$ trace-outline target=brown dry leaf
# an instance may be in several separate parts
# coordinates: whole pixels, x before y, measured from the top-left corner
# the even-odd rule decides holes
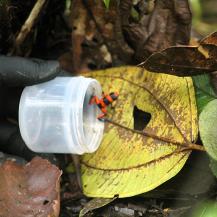
[[[87,71],[91,69],[103,68],[109,64],[111,64],[111,56],[107,48],[107,44],[111,44],[110,40],[117,46],[116,40],[114,38],[110,39],[111,35],[113,35],[113,28],[109,22],[110,18],[117,20],[117,18],[114,13],[115,13],[113,7],[107,10],[102,0],[97,2],[93,1],[86,1],[78,0],[73,2],[71,12],[72,36],[72,63],[74,72],[83,71]],[[103,27],[103,30],[99,28],[98,20]],[[90,11],[93,9],[93,12],[95,17],[92,16]],[[107,19],[104,18],[105,14]],[[120,46],[121,50],[122,48],[121,44]]]
[[[158,0],[138,1],[138,4],[133,6],[135,7],[139,14],[139,22],[133,22],[131,17],[126,18],[127,10],[129,15],[133,5],[126,7],[127,2],[133,2],[130,0],[127,1],[121,1],[121,5],[125,5],[124,7],[122,6],[122,13],[125,12],[122,18],[123,28],[126,38],[135,51],[135,59],[140,62],[145,60],[151,54],[160,50],[176,45],[185,45],[189,43],[190,36],[191,22],[191,13],[188,1],[186,0],[179,1],[173,0],[168,1],[166,0]]]
[[[160,73],[161,72],[179,76],[191,76],[200,74],[209,73],[217,70],[217,31],[201,41],[198,46],[181,46],[171,47],[160,52],[158,52],[152,55],[144,62],[139,65],[147,69],[148,70]]]
[[[189,44],[191,23],[191,12],[187,0],[180,1],[172,0],[171,1],[163,0],[134,1],[130,0],[119,1],[113,0],[109,0],[109,8],[106,7],[103,1],[96,1],[92,0],[86,1],[79,0],[73,1],[71,9],[72,39],[72,64],[74,68],[74,72],[99,69],[129,64],[136,64],[144,60],[153,53],[174,45],[184,45]]]
[[[216,61],[217,53],[217,49],[216,51],[215,46],[217,46],[217,32],[216,32],[203,39],[201,43],[206,47],[206,49],[212,50],[213,52],[213,57]],[[211,79],[211,83],[213,87],[216,94],[217,94],[217,71],[210,73]]]
[[[102,38],[104,43],[108,48],[111,54],[113,61],[117,61],[130,62],[134,53],[133,49],[131,48],[130,47],[124,37],[124,35],[122,29],[122,21],[121,6],[123,1],[120,1],[120,5],[117,0],[110,0],[109,9],[106,9],[105,5],[104,5],[103,1],[99,1],[96,5],[96,1],[90,0],[92,1],[86,1],[88,10],[91,14],[95,23],[96,27]]]
[[[217,45],[217,32],[215,32],[211,34],[206,37],[202,40],[200,44],[204,44],[203,45],[205,44],[210,45],[212,44],[213,45]]]
[[[59,208],[60,204],[59,197],[59,188],[61,172],[58,168],[50,163],[50,162],[39,157],[35,157],[32,161],[24,166],[17,165],[17,164],[11,161],[5,162],[0,168],[0,217],[36,217],[59,217]]]

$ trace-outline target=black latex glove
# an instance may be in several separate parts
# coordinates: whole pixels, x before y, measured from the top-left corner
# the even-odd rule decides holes
[[[19,102],[22,91],[24,87],[46,81],[51,79],[64,72],[60,69],[59,61],[46,61],[35,59],[29,59],[18,57],[12,57],[0,56],[0,151],[11,154],[21,156],[27,160],[31,160],[30,159],[37,154],[28,149],[21,137],[17,121],[18,113]]]

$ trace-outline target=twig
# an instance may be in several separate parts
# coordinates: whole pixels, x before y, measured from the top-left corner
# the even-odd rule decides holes
[[[116,126],[132,132],[135,133],[145,136],[150,137],[156,139],[160,141],[164,141],[165,142],[174,144],[186,147],[188,149],[192,149],[200,151],[205,151],[204,147],[200,145],[192,143],[183,143],[176,141],[175,141],[171,139],[159,136],[156,135],[150,132],[144,131],[146,130],[141,131],[132,129],[118,123],[112,120],[108,119],[104,119],[106,123],[107,122],[110,123]]]
[[[34,6],[29,16],[23,25],[17,37],[16,36],[15,44],[15,48],[18,49],[19,49],[20,46],[24,41],[29,33],[32,29],[38,17],[40,12],[44,5],[46,1],[47,0],[37,0],[37,1]]]

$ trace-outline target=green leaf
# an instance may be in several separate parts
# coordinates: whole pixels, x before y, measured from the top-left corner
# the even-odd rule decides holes
[[[107,9],[108,9],[110,4],[110,0],[103,0],[104,3]]]
[[[193,215],[190,216],[195,217],[215,217],[217,212],[217,203],[213,201],[209,201],[207,202],[200,204],[202,205],[196,206],[196,208],[194,210]]]
[[[201,113],[199,117],[199,129],[202,141],[205,148],[208,153],[213,159],[217,160],[217,99],[213,100],[207,104]]]
[[[203,74],[205,75],[192,76],[193,80],[195,89],[196,95],[197,106],[199,114],[200,114],[206,105],[211,101],[215,99],[217,99],[217,96],[214,91],[210,83],[210,79],[209,75],[205,74],[207,75]]]
[[[210,167],[213,174],[217,179],[217,161],[211,158],[210,159]]]

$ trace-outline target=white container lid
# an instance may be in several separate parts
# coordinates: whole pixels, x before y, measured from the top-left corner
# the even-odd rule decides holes
[[[21,97],[19,108],[19,124],[21,135],[24,141],[30,149],[36,152],[57,153],[68,153],[81,154],[94,152],[99,146],[102,139],[104,127],[104,122],[100,121],[97,117],[101,112],[97,105],[90,105],[89,102],[92,96],[96,96],[101,97],[101,87],[97,80],[80,76],[78,77],[58,77],[50,81],[43,83],[27,87],[24,89]]]

